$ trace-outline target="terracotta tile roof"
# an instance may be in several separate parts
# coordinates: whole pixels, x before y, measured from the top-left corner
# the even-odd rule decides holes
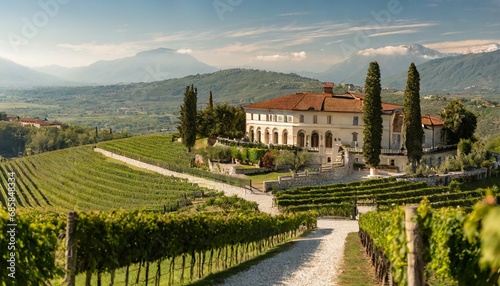
[[[352,112],[361,113],[363,109],[363,102],[364,96],[359,94],[349,93],[332,95],[328,93],[310,93],[305,92],[301,93],[291,94],[261,102],[252,104],[244,107],[250,109],[267,109],[288,110],[305,111],[309,110],[333,112]],[[384,111],[393,111],[391,110],[402,108],[401,106],[392,104],[382,103],[382,107]]]
[[[351,98],[351,99],[340,97],[339,98],[335,97],[325,98],[324,111],[337,112],[361,112],[363,111],[363,107],[362,100]]]
[[[328,94],[320,93],[304,93],[304,97],[302,99],[293,109],[294,110],[309,110],[322,111],[323,109],[323,103],[325,99]]]
[[[324,87],[333,88],[334,87],[334,83],[332,82],[325,82],[324,85]]]
[[[422,118],[422,124],[428,126],[434,126],[443,125],[443,123],[439,118],[428,115],[423,115]]]

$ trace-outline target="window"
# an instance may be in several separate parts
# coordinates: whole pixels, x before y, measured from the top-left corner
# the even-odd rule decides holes
[[[359,133],[356,132],[352,133],[352,140],[353,142],[357,142],[358,140],[358,134]]]
[[[325,147],[328,148],[332,148],[333,142],[332,137],[332,133],[328,132],[327,132],[325,136]]]
[[[258,114],[258,121],[262,120],[261,119],[261,114]]]
[[[327,116],[327,124],[331,124],[332,120],[332,118],[329,114],[329,116]]]
[[[422,139],[422,144],[425,144],[426,143],[425,140],[426,139],[425,134],[423,134]]]
[[[288,116],[285,115],[284,118],[284,122],[288,122]]]
[[[304,123],[304,115],[300,115],[299,117],[299,121],[300,123]]]
[[[318,120],[317,115],[313,115],[313,123],[317,124],[318,122]]]
[[[313,132],[311,136],[311,147],[315,148],[319,147],[319,134],[317,132]]]
[[[254,118],[254,114],[253,113],[249,114],[251,115],[251,120],[255,119]]]
[[[353,119],[353,125],[357,126],[358,125],[359,117],[358,116],[354,116]]]

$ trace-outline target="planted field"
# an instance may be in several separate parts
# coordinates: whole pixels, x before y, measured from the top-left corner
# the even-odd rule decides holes
[[[425,183],[416,183],[405,181],[398,181],[394,178],[379,179],[343,184],[334,184],[316,187],[304,187],[281,191],[275,194],[277,206],[284,211],[300,211],[315,210],[322,214],[348,216],[352,214],[354,203],[382,206],[398,205],[419,203],[426,196],[435,207],[453,206],[470,207],[484,196],[483,190],[463,191],[453,189],[447,186],[440,186],[430,187]]]
[[[167,167],[170,165],[176,165],[180,167],[190,167],[193,156],[187,150],[183,145],[177,142],[172,142],[173,138],[172,135],[149,135],[145,136],[138,136],[105,142],[100,143],[96,146],[111,152],[158,166]]]
[[[87,210],[136,209],[159,210],[168,210],[177,208],[178,204],[185,201],[185,196],[190,197],[195,192],[202,191],[199,187],[190,183],[185,179],[144,172],[132,169],[124,165],[112,162],[100,154],[93,152],[91,147],[87,146],[56,151],[6,162],[0,164],[0,182],[3,190],[7,190],[7,177],[9,172],[15,173],[16,187],[16,202],[18,206],[38,209],[42,210],[46,208],[64,210],[72,209]],[[0,199],[2,205],[6,206],[7,196],[6,192],[1,192]]]
[[[191,167],[194,158],[195,152],[189,153],[187,149],[180,143],[173,139],[171,134],[165,135],[154,135],[138,136],[99,143],[97,147],[114,153],[120,155],[154,165],[178,172],[185,173],[200,177],[208,178],[212,180],[224,182],[233,185],[244,187],[250,184],[250,180],[243,179],[210,172],[197,168]]]

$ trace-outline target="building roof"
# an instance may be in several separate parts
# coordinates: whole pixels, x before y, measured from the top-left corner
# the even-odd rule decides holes
[[[283,96],[265,101],[248,105],[243,108],[248,109],[268,109],[283,110],[304,111],[311,110],[316,111],[339,112],[351,112],[362,113],[364,96],[348,92],[344,94],[334,95],[327,93],[313,93],[303,92]],[[382,109],[385,111],[392,111],[396,109],[402,109],[402,106],[392,104],[382,103]]]
[[[422,116],[422,124],[426,126],[438,126],[443,125],[443,123],[440,119],[427,114]]]

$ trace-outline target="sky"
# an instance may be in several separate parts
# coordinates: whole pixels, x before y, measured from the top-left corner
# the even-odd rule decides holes
[[[14,1],[0,0],[0,56],[30,67],[53,65],[71,67],[88,65],[99,60],[110,60],[134,55],[139,52],[163,47],[190,54],[201,61],[219,68],[246,67],[288,71],[307,71],[320,72],[354,54],[379,47],[418,44],[443,52],[463,52],[476,46],[500,42],[500,0],[311,0],[307,1],[283,0],[101,0],[33,0]]]

